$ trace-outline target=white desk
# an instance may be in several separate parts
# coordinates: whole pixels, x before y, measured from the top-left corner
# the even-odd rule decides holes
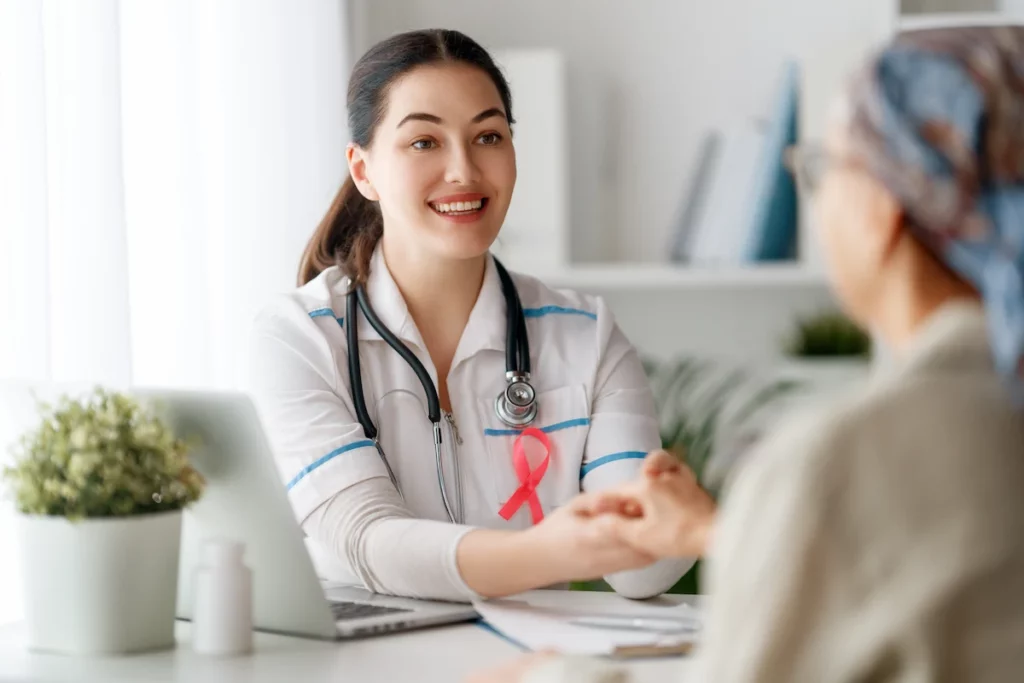
[[[241,682],[310,683],[329,680],[333,683],[400,683],[404,681],[458,683],[470,673],[506,662],[521,653],[517,648],[476,624],[463,624],[350,641],[328,642],[256,633],[252,655],[234,658],[215,658],[194,654],[189,645],[189,623],[176,623],[177,648],[169,651],[109,658],[84,658],[27,652],[22,630],[18,625],[0,627],[0,681],[139,683],[187,682],[192,683],[230,683]],[[673,657],[633,661],[627,665],[637,683],[679,683],[684,660]]]

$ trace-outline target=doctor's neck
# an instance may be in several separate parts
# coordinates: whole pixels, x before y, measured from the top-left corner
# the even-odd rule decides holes
[[[405,301],[410,313],[422,333],[424,327],[438,325],[450,328],[455,327],[460,335],[468,319],[480,291],[486,267],[487,254],[471,259],[440,259],[435,255],[412,249],[388,240],[386,234],[381,240],[385,263]]]

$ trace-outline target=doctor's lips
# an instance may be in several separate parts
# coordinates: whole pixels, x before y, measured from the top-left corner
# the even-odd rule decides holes
[[[480,193],[460,193],[441,197],[428,202],[429,206],[441,217],[454,222],[471,222],[477,220],[487,207],[488,198]]]

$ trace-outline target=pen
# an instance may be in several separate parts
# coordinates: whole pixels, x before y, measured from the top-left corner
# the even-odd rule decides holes
[[[700,624],[695,620],[688,619],[653,617],[604,616],[575,617],[569,621],[574,625],[599,628],[661,632],[671,633],[700,630]]]

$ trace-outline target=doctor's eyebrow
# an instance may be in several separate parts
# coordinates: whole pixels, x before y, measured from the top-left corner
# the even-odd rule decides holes
[[[423,112],[413,112],[404,117],[397,125],[396,128],[400,128],[404,124],[409,121],[415,120],[424,121],[436,124],[442,124],[443,120],[439,117],[435,115]],[[470,122],[477,123],[492,117],[506,118],[505,112],[501,108],[494,107],[477,114]]]

